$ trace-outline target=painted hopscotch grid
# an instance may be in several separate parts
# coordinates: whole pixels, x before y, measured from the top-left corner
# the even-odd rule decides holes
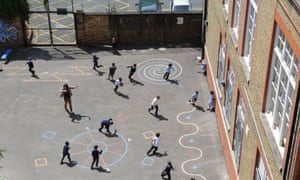
[[[53,139],[55,137],[56,133],[52,131],[47,131],[41,136],[44,138],[49,139]]]
[[[127,116],[122,113],[118,113],[117,117],[116,115],[116,120],[120,121],[121,122],[126,122],[128,120],[128,116]]]
[[[148,131],[143,133],[145,139],[147,140],[148,139],[152,139],[155,135],[156,134],[152,131]]]
[[[147,167],[153,166],[154,162],[155,162],[155,158],[147,157],[145,157],[141,162],[142,165],[145,166],[149,166]]]
[[[45,157],[43,158],[35,159],[35,167],[39,167],[46,166],[48,163],[46,158]]]

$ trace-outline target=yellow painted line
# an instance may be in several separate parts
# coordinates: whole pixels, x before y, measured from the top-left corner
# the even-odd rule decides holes
[[[42,80],[38,79],[40,80],[34,79],[30,79],[32,80],[23,80],[26,82],[39,82],[43,83],[56,82],[54,83],[60,82],[64,82],[69,80]]]
[[[8,76],[29,76],[31,74],[17,74],[11,73],[13,74],[5,74]]]
[[[154,137],[155,135],[156,134],[152,131],[148,131],[143,133],[145,139],[150,139]]]
[[[45,157],[43,158],[35,159],[35,166],[38,167],[46,166],[48,163],[46,158]]]
[[[82,74],[84,74],[86,73],[77,67],[74,68],[74,69]]]
[[[64,80],[60,78],[57,74],[58,73],[54,73],[51,75],[59,80],[62,81]]]
[[[124,9],[130,7],[129,3],[124,2],[119,0],[115,0],[115,2],[118,2],[124,5],[126,5],[120,8],[117,8],[121,10],[122,9]]]

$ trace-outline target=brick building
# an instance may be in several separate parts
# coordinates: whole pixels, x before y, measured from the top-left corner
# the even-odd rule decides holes
[[[215,92],[216,102],[215,112],[228,170],[231,179],[300,179],[300,117],[299,113],[300,84],[300,2],[296,0],[207,0],[207,13],[205,55],[205,60],[207,64],[207,76],[210,88]]]

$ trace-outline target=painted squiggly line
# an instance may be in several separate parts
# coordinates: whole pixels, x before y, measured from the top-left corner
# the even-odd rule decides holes
[[[185,170],[184,167],[186,163],[194,161],[201,159],[203,154],[200,148],[195,147],[187,146],[182,143],[182,139],[185,137],[190,136],[192,136],[198,133],[199,131],[199,127],[194,123],[187,123],[180,120],[179,118],[181,115],[194,112],[196,109],[197,108],[193,108],[192,110],[179,113],[176,118],[179,123],[185,125],[190,125],[195,127],[196,129],[197,130],[191,133],[188,133],[181,136],[178,141],[181,146],[185,148],[190,149],[196,150],[198,151],[200,155],[198,157],[191,159],[189,159],[183,162],[181,166],[182,171],[186,174],[191,176],[195,176],[200,177],[204,180],[206,180],[206,179],[203,175],[199,174],[190,173]]]

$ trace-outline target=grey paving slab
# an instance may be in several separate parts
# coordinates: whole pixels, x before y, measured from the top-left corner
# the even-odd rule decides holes
[[[229,179],[226,169],[222,148],[219,137],[214,113],[205,110],[209,90],[206,77],[198,73],[199,68],[193,59],[200,53],[199,49],[190,47],[178,48],[161,47],[140,49],[129,48],[119,49],[120,55],[113,55],[110,51],[96,47],[85,47],[81,48],[71,47],[35,47],[15,51],[9,64],[3,66],[3,70],[0,74],[1,101],[0,106],[0,147],[6,149],[5,158],[0,160],[0,178],[9,180],[20,179],[93,179],[99,178],[116,180],[139,179],[147,180],[160,179],[160,174],[169,159],[173,162],[175,169],[172,173],[173,179],[188,179],[194,175],[197,179]],[[72,98],[74,114],[70,115],[63,109],[63,100],[60,96],[59,90],[64,83],[80,86],[73,90]],[[91,158],[90,153],[93,145],[98,145],[105,151],[99,160],[102,167],[111,169],[111,173],[90,169]],[[116,77],[122,77],[125,85],[119,88],[120,94],[113,93],[113,83],[107,79],[108,68],[113,61],[117,66]],[[100,121],[109,117],[113,118],[115,122],[111,129],[118,129],[118,137],[108,137],[98,131]],[[159,152],[167,152],[166,156],[147,156],[146,152],[150,147],[150,142],[156,131],[161,133]],[[66,140],[70,141],[72,160],[77,163],[73,166],[59,165],[63,145]],[[159,108],[159,118],[149,114],[147,109],[155,95],[160,95]],[[162,79],[163,68],[169,63],[175,64],[171,77],[172,81],[168,82]],[[25,64],[28,57],[33,57],[38,79],[31,77]],[[134,77],[136,83],[129,82],[127,65],[137,64],[138,69]],[[196,108],[186,103],[195,89],[200,91]],[[97,72],[93,70],[91,57],[95,54],[99,56],[100,64],[105,65]]]

